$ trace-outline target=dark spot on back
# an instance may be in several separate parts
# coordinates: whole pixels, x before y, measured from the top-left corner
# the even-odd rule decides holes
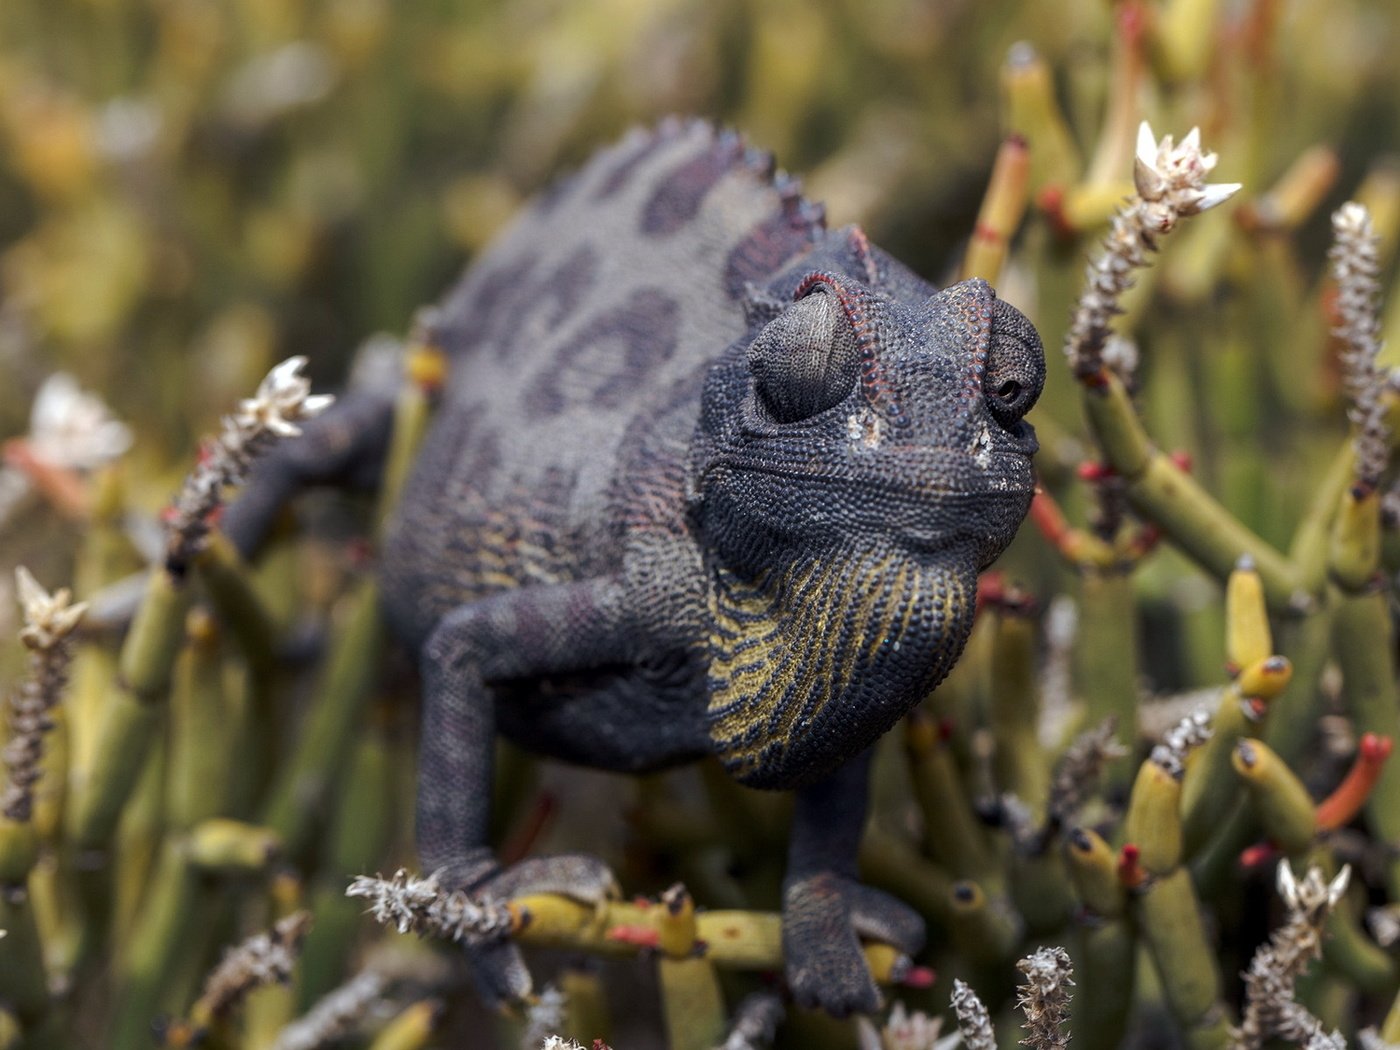
[[[474,273],[441,314],[445,319],[443,336],[452,352],[490,344],[528,304],[529,277],[536,261],[533,255]]]
[[[698,155],[686,161],[660,180],[655,191],[643,210],[641,229],[648,235],[664,235],[676,232],[694,219],[705,197],[727,172],[743,161],[745,153],[741,140],[733,133],[722,133],[714,143]]]
[[[644,288],[636,291],[620,306],[596,318],[559,350],[557,358],[548,364],[536,378],[524,400],[527,413],[536,418],[554,415],[573,405],[585,403],[596,409],[615,409],[623,405],[653,370],[672,356],[677,346],[680,307],[674,299],[658,289]]]
[[[669,140],[658,132],[654,132],[637,148],[622,155],[604,178],[594,194],[594,200],[603,200],[615,194],[626,185],[637,168]]]
[[[561,325],[577,312],[597,279],[598,265],[596,252],[590,244],[584,244],[567,257],[550,275],[541,282],[540,309],[548,302],[552,307],[549,314],[549,323],[553,326]]]
[[[730,299],[741,299],[748,283],[763,285],[791,259],[809,249],[815,242],[820,226],[803,222],[796,222],[788,214],[779,213],[757,224],[730,251],[725,263],[724,284]]]

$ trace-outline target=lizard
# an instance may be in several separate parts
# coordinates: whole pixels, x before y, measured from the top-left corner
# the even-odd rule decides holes
[[[1044,351],[1033,325],[980,279],[937,290],[868,240],[858,227],[828,229],[823,211],[763,152],[703,121],[674,119],[629,135],[535,199],[435,308],[432,335],[449,356],[450,377],[380,553],[384,615],[421,663],[423,699],[416,825],[420,862],[447,886],[490,896],[556,891],[596,903],[612,890],[608,869],[589,857],[529,858],[503,870],[487,842],[496,733],[537,754],[634,774],[714,755],[741,784],[797,792],[782,900],[785,977],[796,1001],[841,1015],[877,1009],[880,995],[861,954],[860,937],[884,940],[910,956],[922,947],[923,921],[904,903],[856,879],[871,749],[955,664],[972,625],[977,575],[1011,542],[1033,495],[1034,430],[1024,418],[1044,384]],[[251,555],[277,508],[303,486],[373,471],[389,440],[392,393],[352,394],[262,461],[221,524],[240,551]],[[479,989],[488,1001],[520,1001],[532,987],[516,946],[508,941],[469,948]]]

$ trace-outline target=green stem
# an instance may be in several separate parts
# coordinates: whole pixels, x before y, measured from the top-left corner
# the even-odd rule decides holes
[[[1333,626],[1333,648],[1343,676],[1344,701],[1353,718],[1356,736],[1371,732],[1400,743],[1400,694],[1397,690],[1395,661],[1392,649],[1393,626],[1386,593],[1380,592],[1342,599]],[[1394,859],[1400,843],[1400,762],[1391,760],[1385,764],[1366,804],[1367,821],[1380,845],[1391,858],[1386,865],[1387,886],[1391,900],[1400,899],[1400,859]]]
[[[327,818],[327,804],[349,758],[350,747],[362,723],[369,698],[375,685],[379,656],[385,643],[376,583],[365,579],[344,599],[345,609],[337,626],[328,661],[296,749],[274,785],[265,820],[284,840],[290,860],[304,864],[317,834]]]
[[[1108,462],[1127,482],[1127,496],[1138,512],[1158,525],[1177,546],[1223,582],[1243,554],[1251,556],[1264,582],[1267,600],[1273,610],[1295,612],[1311,603],[1298,571],[1282,554],[1243,525],[1196,482],[1151,443],[1119,378],[1105,373],[1100,384],[1083,388],[1082,401],[1087,417]]]
[[[76,797],[69,813],[69,835],[80,848],[101,849],[109,844],[156,739],[168,691],[173,664],[184,639],[184,619],[189,600],[188,589],[165,572],[156,569],[149,578],[145,597],[121,650],[118,687],[109,693],[101,714],[96,736],[97,748],[88,782],[74,785]]]

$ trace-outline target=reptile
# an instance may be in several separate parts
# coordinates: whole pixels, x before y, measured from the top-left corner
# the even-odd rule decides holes
[[[530,858],[503,869],[487,841],[496,733],[537,754],[634,774],[714,755],[741,784],[797,791],[782,903],[785,976],[795,1000],[842,1015],[879,1006],[859,939],[880,939],[911,955],[922,947],[923,923],[909,907],[855,877],[872,745],[943,678],[961,653],[973,619],[977,576],[1012,540],[1033,495],[1034,430],[1023,418],[1043,387],[1044,353],[1034,326],[980,279],[937,290],[851,228],[833,229],[795,181],[735,133],[676,118],[625,137],[535,199],[438,305],[431,333],[450,359],[450,378],[381,550],[382,600],[389,625],[419,656],[424,690],[416,831],[421,863],[449,887],[494,896],[553,891],[595,902],[612,890],[607,868],[586,856]],[[303,486],[372,473],[389,441],[392,393],[354,392],[261,462],[222,525],[240,550],[250,555],[281,504]],[[508,941],[469,948],[478,986],[489,1001],[520,1000],[532,986],[516,947]]]

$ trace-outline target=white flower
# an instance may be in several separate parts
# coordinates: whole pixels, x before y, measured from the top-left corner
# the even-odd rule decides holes
[[[880,1036],[882,1050],[952,1050],[961,1040],[961,1034],[956,1032],[946,1037],[941,1034],[942,1018],[933,1018],[921,1011],[908,1012],[902,1002],[897,1001],[891,1010]]]
[[[1139,196],[1149,207],[1150,226],[1158,232],[1168,232],[1180,217],[1197,214],[1224,202],[1242,187],[1239,183],[1208,184],[1204,181],[1217,163],[1216,154],[1201,150],[1199,128],[1192,128],[1177,146],[1169,134],[1157,141],[1148,123],[1140,123],[1134,169],[1134,182]]]
[[[82,391],[73,376],[60,372],[49,375],[36,394],[31,410],[29,447],[36,458],[52,466],[73,469],[93,469],[119,456],[130,447],[132,440],[130,429],[113,417],[105,404],[93,394]]]
[[[17,592],[25,623],[20,633],[21,640],[32,649],[49,649],[72,631],[88,608],[87,602],[71,604],[71,592],[65,587],[50,595],[24,566],[15,569]]]
[[[274,367],[262,381],[253,398],[241,400],[231,419],[237,427],[265,430],[279,437],[295,436],[302,433],[295,423],[313,418],[328,408],[334,400],[333,395],[310,395],[310,381],[299,373],[306,363],[305,356],[294,356]]]

